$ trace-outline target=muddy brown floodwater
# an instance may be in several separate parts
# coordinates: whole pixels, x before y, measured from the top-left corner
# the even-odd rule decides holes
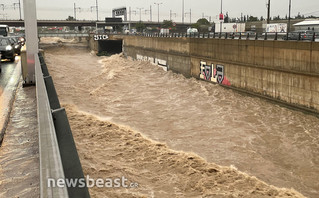
[[[169,148],[180,151],[195,153],[207,161],[226,166],[233,166],[244,172],[254,176],[269,184],[279,187],[292,188],[309,197],[315,198],[319,196],[319,143],[318,139],[319,121],[317,117],[283,107],[258,98],[245,95],[216,85],[190,78],[186,78],[179,74],[164,71],[160,68],[149,63],[130,60],[117,55],[109,57],[97,57],[83,46],[55,46],[45,47],[45,56],[61,102],[65,104],[75,105],[78,110],[116,124],[128,127],[134,131],[138,131],[148,138],[166,144]]]

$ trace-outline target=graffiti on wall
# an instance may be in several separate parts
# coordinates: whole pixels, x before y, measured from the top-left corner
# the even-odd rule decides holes
[[[160,67],[165,71],[168,71],[169,66],[167,65],[167,61],[165,60],[160,59],[146,56],[141,55],[137,54],[137,60],[143,61],[147,61],[154,65],[156,65]]]
[[[221,84],[230,86],[230,83],[224,74],[224,66],[219,64],[217,64],[214,68],[214,64],[210,64],[210,65],[205,62],[201,61],[200,64],[200,78],[205,80]]]

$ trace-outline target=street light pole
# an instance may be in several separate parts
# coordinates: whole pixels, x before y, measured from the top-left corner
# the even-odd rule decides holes
[[[220,33],[222,33],[222,20],[220,18]],[[221,0],[221,15],[222,13],[222,7],[223,1]]]
[[[19,1],[19,8],[20,20],[22,20],[21,11],[21,4],[20,0]]]
[[[13,6],[14,4],[14,8],[15,10],[15,5],[18,5],[19,7],[20,20],[22,20],[21,11],[21,5],[20,0],[19,1],[18,3],[14,3]]]
[[[271,23],[270,22],[270,0],[268,0],[267,9],[267,24]]]
[[[160,23],[159,18],[159,6],[164,3],[153,3],[158,6],[158,23]]]
[[[288,26],[287,33],[291,32],[290,31],[290,27],[291,17],[291,0],[289,0],[289,11],[288,22]]]
[[[140,18],[140,23],[141,21],[141,10],[145,8],[135,8],[139,10]]]
[[[96,0],[96,6],[97,18],[97,22],[99,20],[98,17],[98,0]]]
[[[182,0],[182,22],[184,25],[184,0]]]

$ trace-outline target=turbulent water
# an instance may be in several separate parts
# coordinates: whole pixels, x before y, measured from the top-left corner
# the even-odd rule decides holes
[[[60,98],[63,103],[74,104],[81,110],[117,124],[123,125],[140,132],[149,138],[167,144],[171,149],[196,153],[209,162],[227,166],[233,165],[240,170],[278,187],[293,188],[307,196],[315,198],[319,196],[319,145],[318,136],[319,126],[317,117],[283,107],[258,98],[249,96],[212,84],[191,78],[187,79],[181,75],[163,71],[158,67],[145,62],[133,61],[117,55],[105,58],[97,58],[94,54],[87,52],[85,48],[60,46],[46,48],[46,59]]]

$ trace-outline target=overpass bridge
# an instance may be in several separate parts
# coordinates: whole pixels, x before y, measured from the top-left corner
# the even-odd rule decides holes
[[[78,27],[82,27],[86,26],[93,27],[116,26],[129,25],[133,26],[140,22],[140,21],[134,21],[114,22],[107,22],[101,21],[95,22],[97,21],[84,20],[82,21],[78,20],[74,21],[60,20],[37,20],[37,25],[38,27],[51,26],[59,26]],[[24,20],[0,20],[0,24],[3,24],[16,27],[24,27]],[[162,25],[162,23],[145,21],[141,21],[146,25],[145,26],[153,27],[157,27]],[[192,24],[190,23],[182,23],[176,22],[176,28],[180,29],[187,28]]]

